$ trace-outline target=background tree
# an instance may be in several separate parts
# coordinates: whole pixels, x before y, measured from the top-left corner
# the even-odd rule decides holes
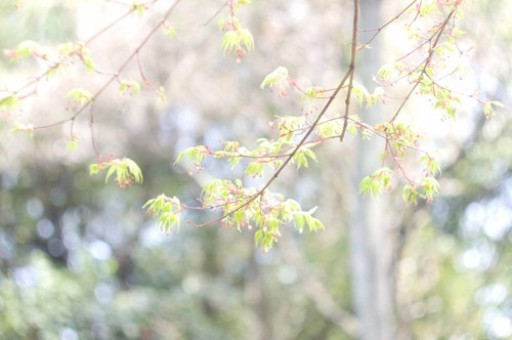
[[[38,127],[67,119],[109,79],[116,83],[94,101],[94,110],[81,112],[70,134],[70,124],[63,124],[64,134],[46,128],[35,132],[33,141],[4,132],[1,206],[3,276],[1,291],[4,306],[13,306],[2,320],[3,333],[15,337],[93,337],[232,338],[353,338],[359,333],[353,307],[363,321],[365,317],[351,300],[348,249],[350,245],[344,226],[354,223],[340,221],[340,210],[350,212],[355,195],[350,187],[351,179],[338,171],[351,165],[361,149],[353,144],[359,139],[348,136],[342,144],[332,143],[316,149],[319,166],[311,162],[308,172],[288,170],[272,186],[300,202],[303,207],[319,206],[318,216],[328,228],[320,233],[301,237],[282,228],[278,245],[268,253],[254,252],[252,239],[212,226],[195,230],[184,225],[169,241],[136,208],[160,192],[175,193],[182,191],[181,202],[193,206],[198,192],[195,182],[179,167],[168,168],[181,151],[201,143],[216,151],[226,146],[218,140],[237,140],[253,148],[257,137],[275,137],[266,124],[277,112],[297,112],[301,109],[291,90],[286,98],[253,91],[273,68],[285,64],[291,76],[300,75],[296,86],[338,83],[339,74],[350,62],[350,34],[340,36],[339,27],[351,32],[353,3],[255,3],[239,9],[241,28],[235,25],[228,6],[210,21],[222,4],[197,12],[197,5],[184,2],[175,7],[169,21],[143,47],[121,71],[122,79],[112,75],[170,9],[157,1],[140,6],[103,2],[72,7],[57,4],[28,5],[19,12],[8,8],[10,28],[23,22],[20,17],[50,18],[41,25],[50,28],[37,40],[29,29],[25,37],[8,36],[7,58],[15,51],[33,54],[34,44],[11,48],[29,37],[46,47],[69,40],[91,41],[89,54],[79,46],[66,46],[77,54],[59,82],[42,82],[32,102],[4,111],[3,129],[10,129],[16,121],[29,122]],[[401,220],[402,228],[385,236],[397,236],[397,329],[405,335],[506,337],[506,281],[485,275],[491,267],[470,267],[476,256],[493,259],[495,239],[476,244],[467,243],[466,224],[453,223],[476,211],[468,204],[479,196],[477,189],[462,204],[443,198],[435,203],[432,223],[424,219],[428,206],[421,204],[391,218],[384,212],[382,220]],[[101,156],[94,171],[106,165],[122,166],[110,161],[128,154],[143,169],[145,184],[122,191],[89,178],[84,165],[95,151]],[[250,56],[232,46],[233,57],[220,59],[222,35],[213,27],[218,18],[227,16],[226,33],[249,27],[256,45]],[[465,163],[471,148],[461,149],[457,141],[477,140],[485,126],[506,126],[502,118],[484,122],[471,134],[460,135],[459,125],[445,156],[448,177],[460,158]],[[8,65],[7,96],[26,81],[17,69],[33,75],[39,65],[23,59],[18,66]],[[203,171],[192,178],[202,185],[230,168],[220,162],[208,161]],[[483,32],[494,26],[477,27],[474,23],[492,8],[483,3],[466,5],[463,11],[473,19],[467,33],[476,28]],[[95,33],[122,13],[142,11],[142,16],[128,15],[111,31],[103,32],[96,41]],[[75,29],[57,29],[51,15],[63,17],[74,14]],[[401,19],[414,18],[417,11],[452,3],[418,2]],[[88,91],[71,91],[71,111],[48,114],[48,108],[66,107],[65,93],[78,87]],[[405,4],[389,2],[383,23],[398,14]],[[191,210],[183,220],[208,221],[210,217]],[[50,313],[44,309],[50,296],[63,310]],[[401,55],[406,45],[381,48],[389,55]],[[487,90],[490,98],[508,99],[497,87]],[[493,180],[495,187],[508,172],[499,167]],[[332,106],[334,113],[344,111],[342,98]],[[480,106],[464,106],[462,112],[478,112]],[[464,116],[454,124],[469,124],[474,118]],[[325,159],[341,162],[336,168],[325,165]],[[403,203],[391,200],[395,210],[403,211]],[[87,307],[76,310],[75,302],[81,299]],[[505,14],[507,3],[492,9]],[[496,51],[504,51],[498,40],[491,46]],[[487,127],[490,141],[500,138]],[[92,131],[94,152],[86,142]],[[492,154],[476,149],[478,154],[494,159]],[[397,32],[391,25],[389,34],[395,41]],[[165,92],[168,104],[157,103]],[[356,280],[351,287],[362,287],[365,282]],[[88,68],[93,71],[85,78],[81,71]],[[369,63],[362,70],[380,67]],[[30,125],[16,127],[31,132]],[[391,317],[378,315],[378,322]],[[270,55],[277,60],[269,67]],[[466,196],[457,191],[456,200]],[[358,180],[371,173],[359,173]],[[4,107],[17,103],[7,100]],[[117,89],[126,93],[120,99]],[[354,97],[353,110],[359,110]],[[166,63],[147,62],[164,59]]]

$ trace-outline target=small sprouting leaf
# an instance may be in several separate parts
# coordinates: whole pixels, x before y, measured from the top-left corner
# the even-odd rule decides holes
[[[175,36],[176,32],[176,28],[171,26],[165,26],[163,30],[163,33],[167,36],[172,39]]]
[[[381,192],[382,188],[382,185],[380,181],[372,176],[366,176],[361,180],[360,185],[360,192],[363,194],[375,195]]]
[[[101,169],[99,164],[95,163],[89,166],[89,173],[90,175],[94,175],[98,173]]]
[[[280,66],[279,67],[265,77],[260,86],[263,90],[266,87],[272,87],[277,84],[280,83],[288,78],[288,72],[287,68]]]
[[[264,167],[262,163],[258,162],[251,162],[247,167],[245,171],[245,174],[252,177],[261,176],[263,173]]]
[[[132,92],[138,95],[139,94],[141,93],[141,87],[139,83],[135,81],[131,80],[122,80],[121,82],[120,80],[119,91],[122,94],[129,92]]]
[[[105,183],[115,174],[115,181],[118,187],[122,188],[126,188],[134,183],[142,183],[143,179],[142,172],[138,165],[132,160],[127,158],[121,159],[115,159],[90,165],[89,169],[90,175],[94,175],[98,173],[102,170],[108,168],[107,173],[105,177]]]
[[[405,185],[402,192],[402,196],[404,201],[410,203],[417,204],[418,193],[416,189],[416,188],[413,187],[409,185]]]
[[[389,64],[386,64],[381,66],[377,73],[378,77],[382,79],[383,80],[389,80],[393,74],[393,70],[394,70],[393,66]]]
[[[29,40],[21,42],[16,49],[12,50],[4,50],[4,54],[10,58],[12,60],[18,61],[17,60],[26,58],[34,55],[41,48],[39,44],[33,41]]]
[[[297,167],[298,169],[302,167],[308,168],[309,164],[308,159],[311,159],[318,163],[315,153],[310,149],[308,148],[300,148],[294,156],[294,161],[298,162],[297,163]]]
[[[204,159],[206,155],[210,153],[207,147],[202,145],[191,147],[190,147],[179,154],[174,164],[176,164],[185,159],[193,160],[194,162],[197,166],[201,165],[201,164]]]
[[[11,129],[12,132],[23,132],[27,133],[29,137],[32,137],[33,135],[34,129],[34,125],[32,124],[17,124],[17,126],[16,127]]]
[[[147,209],[147,214],[157,217],[157,223],[163,231],[168,232],[174,231],[175,229],[179,228],[180,224],[180,214],[182,210],[181,203],[177,197],[168,197],[162,194],[157,197],[149,200],[143,205],[143,209]]]
[[[136,10],[139,16],[143,16],[142,15],[146,9],[145,5],[139,1],[138,0],[134,0],[132,4],[134,10]]]
[[[367,107],[370,107],[374,105],[380,100],[381,100],[385,93],[383,88],[379,86],[374,89],[374,92],[366,97],[367,103]]]
[[[425,164],[425,167],[428,172],[429,173],[434,176],[440,173],[441,171],[441,163],[436,159],[432,157],[428,154],[424,154],[421,158],[420,160]]]
[[[490,101],[486,103],[485,103],[483,107],[483,111],[486,118],[492,118],[495,114],[495,107],[498,107],[503,108],[504,106],[501,102],[495,101]]]
[[[428,202],[431,202],[438,193],[439,191],[439,184],[437,180],[433,177],[432,176],[428,176],[423,179],[422,184],[424,192],[425,198]]]
[[[360,106],[362,105],[365,99],[368,95],[368,92],[365,87],[359,84],[354,84],[352,88],[352,93],[355,95]]]
[[[21,101],[17,96],[13,95],[9,95],[0,99],[0,108],[4,107],[8,109],[12,109],[14,106],[19,105]]]
[[[240,44],[245,46],[245,50],[248,51],[252,51],[254,48],[254,40],[252,35],[249,30],[245,29],[240,29],[238,33],[239,34],[239,38]]]
[[[224,33],[223,39],[221,45],[222,45],[223,53],[226,54],[240,46],[238,35],[235,31],[228,31]]]
[[[84,56],[82,59],[83,62],[87,70],[87,71],[92,72],[95,70],[95,64],[93,58],[89,56]]]
[[[299,231],[300,232],[302,232],[305,224],[305,218],[303,214],[295,214],[294,218],[294,222],[296,227]]]
[[[80,104],[84,104],[89,102],[92,101],[93,97],[92,93],[82,88],[75,88],[67,92],[66,96],[71,98],[80,103]]]
[[[76,140],[72,140],[67,142],[66,147],[68,150],[73,151],[77,149],[78,144]]]

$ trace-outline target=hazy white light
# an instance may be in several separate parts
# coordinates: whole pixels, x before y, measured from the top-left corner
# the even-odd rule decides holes
[[[96,240],[89,245],[89,250],[92,256],[97,259],[102,261],[106,260],[110,258],[112,254],[112,250],[111,248],[107,243],[100,240]]]
[[[512,320],[499,310],[495,308],[489,308],[485,313],[484,317],[484,321],[488,333],[491,337],[501,339],[506,339],[512,337]]]

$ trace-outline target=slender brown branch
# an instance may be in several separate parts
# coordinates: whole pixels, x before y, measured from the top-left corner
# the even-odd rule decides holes
[[[132,7],[125,13],[104,27],[87,39],[86,39],[84,44],[86,45],[90,43],[109,30],[127,17],[133,13],[136,9]]]
[[[96,142],[94,131],[94,102],[90,107],[89,115],[90,115],[89,125],[91,140],[92,147],[97,157],[100,155],[97,147]]]
[[[375,31],[374,35],[363,45],[361,47],[363,48],[369,45],[385,28],[398,19],[411,7],[419,0],[414,0],[401,11],[391,19],[387,22],[378,28],[377,29],[369,30],[370,31]]]
[[[357,35],[359,15],[359,0],[354,0],[353,21],[352,35],[351,48],[351,58],[349,68],[349,81],[346,98],[345,99],[345,106],[344,121],[342,131],[340,137],[340,141],[342,142],[346,133],[348,125],[348,119],[350,108],[350,104],[353,85],[353,81],[355,70],[356,57],[357,47]]]
[[[202,26],[206,26],[213,21],[214,18],[217,17],[224,8],[224,7],[228,6],[229,0],[226,0],[217,10],[206,22],[202,24]]]

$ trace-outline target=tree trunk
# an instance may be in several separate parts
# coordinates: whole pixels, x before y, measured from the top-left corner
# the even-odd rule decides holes
[[[355,198],[351,213],[349,231],[350,253],[350,267],[352,279],[353,302],[356,313],[360,321],[361,329],[359,338],[363,340],[394,340],[394,312],[392,258],[392,235],[389,225],[386,221],[386,203],[384,197],[364,197],[359,195]],[[356,156],[353,162],[354,166],[353,180],[355,193],[359,193],[359,183],[362,177],[370,174],[380,166],[378,154],[383,150],[377,140],[365,141],[359,138],[355,143]],[[376,73],[381,63],[377,39],[372,44],[372,48],[359,52],[356,67],[357,80],[367,86],[371,92],[372,75]],[[382,0],[360,0],[360,8],[359,43],[365,43],[373,32],[364,35],[360,30],[377,28],[382,24],[381,15]],[[362,120],[371,124],[382,118],[382,112],[377,112],[378,108],[366,109],[361,115]]]

